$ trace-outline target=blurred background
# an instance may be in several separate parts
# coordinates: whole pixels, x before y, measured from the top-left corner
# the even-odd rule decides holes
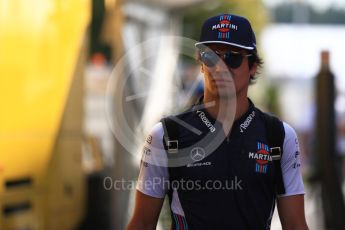
[[[129,183],[137,179],[141,154],[140,149],[150,128],[164,115],[181,110],[203,93],[203,86],[198,65],[191,50],[182,55],[181,40],[172,38],[178,36],[197,40],[202,23],[207,17],[222,13],[232,13],[245,16],[250,20],[257,36],[259,51],[265,62],[257,83],[250,87],[250,97],[258,107],[276,114],[296,128],[300,141],[302,161],[301,166],[306,189],[305,204],[307,221],[310,229],[345,229],[344,184],[345,168],[345,75],[344,71],[345,35],[345,0],[220,0],[214,1],[194,0],[0,0],[0,211],[0,230],[21,230],[124,229],[133,211],[135,184]],[[169,209],[166,201],[159,222],[158,229],[169,229],[170,223]],[[281,229],[279,219],[276,213],[272,222],[272,229]],[[154,47],[142,45],[146,41],[155,37]]]

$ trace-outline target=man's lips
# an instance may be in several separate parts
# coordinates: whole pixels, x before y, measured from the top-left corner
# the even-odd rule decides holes
[[[212,82],[216,83],[227,84],[225,83],[229,84],[234,82],[233,81],[232,79],[218,78],[214,78],[213,77]]]

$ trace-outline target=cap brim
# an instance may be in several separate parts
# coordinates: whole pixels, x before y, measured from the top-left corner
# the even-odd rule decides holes
[[[241,45],[234,43],[223,41],[206,41],[202,42],[199,42],[194,45],[198,48],[198,46],[205,44],[215,43],[218,44],[225,44],[241,48],[248,50],[253,50],[256,48],[254,47],[250,47]]]

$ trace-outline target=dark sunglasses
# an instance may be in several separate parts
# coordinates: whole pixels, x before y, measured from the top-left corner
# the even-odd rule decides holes
[[[251,54],[242,54],[238,52],[232,51],[221,53],[217,51],[212,51],[208,50],[210,51],[201,51],[200,53],[201,57],[201,61],[207,66],[209,67],[213,67],[218,63],[219,59],[222,59],[225,63],[229,67],[234,69],[239,67],[242,63],[244,57],[248,57],[253,55]]]

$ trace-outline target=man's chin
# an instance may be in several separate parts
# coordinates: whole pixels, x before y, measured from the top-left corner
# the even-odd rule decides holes
[[[220,99],[236,99],[236,91],[234,90],[232,90],[224,88],[219,88],[217,91],[217,93]]]

